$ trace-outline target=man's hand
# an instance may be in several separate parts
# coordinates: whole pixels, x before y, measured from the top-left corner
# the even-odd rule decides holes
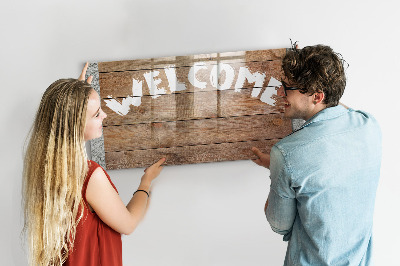
[[[254,147],[251,148],[251,149],[254,154],[259,158],[255,159],[252,159],[252,161],[261,166],[265,167],[269,169],[270,165],[270,155],[262,153],[258,148]]]

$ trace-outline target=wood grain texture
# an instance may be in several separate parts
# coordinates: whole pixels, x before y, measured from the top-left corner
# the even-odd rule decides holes
[[[205,54],[182,56],[176,56],[133,60],[129,60],[106,62],[98,62],[98,68],[100,73],[107,72],[113,72],[130,71],[144,69],[152,69],[156,66],[162,68],[170,65],[181,66],[186,66],[190,65],[194,62],[202,62],[206,61],[210,62],[214,62],[218,60],[223,61],[238,61],[242,62],[259,61],[281,60],[286,52],[286,48],[282,49],[275,49],[265,50],[247,51],[229,52]]]
[[[233,160],[244,160],[255,158],[250,149],[253,145],[266,153],[280,139],[291,133],[291,121],[283,118],[284,106],[282,98],[277,96],[277,85],[283,76],[281,65],[281,61],[287,49],[273,49],[271,50],[245,51],[179,56],[109,62],[98,62],[101,107],[108,116],[103,122],[104,144],[107,169],[115,169],[141,167],[147,167],[163,157],[167,157],[167,165],[210,162]]]
[[[282,98],[275,95],[271,96],[275,102],[273,106],[265,103],[260,100],[260,97],[264,92],[267,88],[262,89],[257,97],[253,97],[251,96],[253,92],[252,89],[242,89],[237,92],[232,90],[222,91],[218,92],[220,96],[218,102],[218,117],[220,117],[250,115],[281,113],[284,112],[284,103]]]
[[[124,116],[119,115],[107,107],[103,100],[101,104],[103,110],[107,113],[108,117],[103,122],[104,126],[131,124],[151,122],[186,120],[213,117],[217,117],[218,113],[218,91],[209,92],[177,94],[164,95],[155,99],[150,96],[145,96],[141,97],[141,106],[135,106],[131,105],[129,113]]]
[[[106,152],[105,155],[107,163],[107,169],[117,169],[141,167],[147,167],[164,157],[167,159],[165,165],[177,165],[191,163],[201,163],[226,161],[243,160],[256,159],[251,150],[251,147],[256,147],[265,153],[269,153],[271,148],[280,139],[275,139],[273,140],[264,140],[229,143],[216,144],[192,146],[177,147],[153,149],[115,152]]]
[[[260,101],[260,96],[251,98],[252,89],[242,89],[237,92],[233,90],[216,91],[193,93],[185,93],[165,95],[155,99],[150,96],[144,96],[140,98],[142,103],[139,107],[131,105],[128,114],[124,116],[119,115],[107,107],[104,101],[101,102],[101,107],[108,116],[103,122],[104,126],[134,124],[140,123],[183,120],[236,116],[276,113],[283,112],[283,103],[281,98],[276,96],[273,97],[276,103],[272,106]],[[265,91],[262,89],[260,95]]]
[[[105,152],[129,150],[160,148],[179,146],[188,146],[221,143],[280,138],[291,133],[290,126],[290,120],[284,119],[281,114],[268,115],[248,116],[221,118],[153,123],[104,127],[103,132],[105,140]],[[119,138],[119,136],[124,136],[124,138]]]
[[[184,85],[186,89],[182,91],[176,91],[176,86],[172,86],[168,79],[165,69],[151,69],[132,71],[104,73],[99,73],[99,81],[101,89],[100,98],[107,98],[114,97],[114,98],[130,96],[134,95],[133,89],[133,79],[142,84],[142,95],[152,95],[150,89],[155,85],[151,81],[160,80],[160,84],[156,84],[158,89],[165,90],[165,94],[189,92],[193,92],[212,91],[220,89],[221,85],[225,85],[226,79],[226,72],[216,65],[207,63],[199,67],[195,74],[197,80],[205,83],[205,88],[199,88],[192,85],[189,80],[189,75],[190,67],[182,67],[166,68],[175,71],[177,82]],[[238,81],[238,77],[241,68],[246,68],[252,73],[259,72],[265,75],[264,81],[261,87],[266,87],[272,76],[279,80],[283,75],[281,68],[281,61],[274,61],[239,63],[225,63],[232,68],[234,73],[233,80],[225,89],[234,89]],[[256,82],[251,82],[247,79],[244,79],[244,83],[239,88],[253,88]],[[214,87],[209,77],[213,74],[218,75],[218,85]],[[152,77],[150,83],[145,78],[146,74]],[[154,73],[156,70],[156,76]]]

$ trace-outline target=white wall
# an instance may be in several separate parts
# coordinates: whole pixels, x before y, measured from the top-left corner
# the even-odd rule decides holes
[[[289,38],[298,41],[301,47],[320,43],[329,45],[342,54],[349,63],[347,88],[342,101],[353,108],[365,110],[376,116],[381,125],[384,139],[381,178],[378,190],[375,215],[375,265],[396,265],[400,234],[398,229],[400,194],[398,190],[400,184],[398,162],[399,140],[395,125],[398,120],[400,95],[398,81],[400,71],[399,42],[399,7],[396,1],[317,1],[258,1],[254,0],[154,1],[26,1],[0,1],[0,87],[2,99],[0,116],[1,212],[0,265],[26,265],[26,256],[20,243],[21,217],[21,191],[22,147],[36,111],[42,93],[52,81],[64,77],[77,77],[85,61],[97,62],[216,52],[280,48],[290,46]],[[263,209],[269,186],[268,172],[247,161],[228,162],[166,167],[154,186],[152,201],[146,218],[132,235],[123,237],[123,256],[125,265],[282,265],[286,247],[280,236],[272,232],[263,214]],[[129,169],[109,172],[126,203],[137,187],[143,169]]]

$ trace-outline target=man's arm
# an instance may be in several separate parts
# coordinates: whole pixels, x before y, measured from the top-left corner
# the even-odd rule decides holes
[[[258,158],[251,160],[255,163],[266,168],[270,169],[271,185],[269,196],[265,204],[264,212],[271,227],[274,232],[285,235],[284,240],[288,240],[295,217],[297,211],[296,206],[296,201],[294,192],[290,186],[289,177],[286,170],[283,157],[280,151],[275,147],[272,148],[270,155],[262,153],[258,148],[252,147],[252,151]]]
[[[262,153],[258,148],[254,147],[251,148],[252,152],[258,157],[256,159],[252,159],[252,161],[259,165],[269,169],[270,165],[270,155]],[[265,204],[264,212],[265,214],[267,209],[268,203],[268,198]]]
[[[293,224],[296,216],[297,210],[295,192],[291,185],[291,176],[285,164],[285,160],[279,149],[274,146],[271,151],[270,158],[270,170],[271,184],[267,202],[264,209],[268,221],[273,231],[279,234],[285,235],[284,238],[285,241],[289,240]]]
[[[275,191],[271,189],[266,203],[265,212],[267,220],[270,225],[272,230],[277,233],[285,236],[284,239],[285,241],[290,240],[286,237],[290,235],[292,228],[296,215],[297,210],[296,207],[296,199],[290,198],[284,198],[278,195]]]

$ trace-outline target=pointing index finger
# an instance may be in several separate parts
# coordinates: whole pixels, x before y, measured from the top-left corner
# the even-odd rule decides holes
[[[166,160],[166,158],[161,158],[163,159],[160,159],[157,163],[158,166],[161,166]]]
[[[88,67],[88,63],[87,61],[82,71],[80,76],[79,76],[78,80],[84,81],[85,79],[86,72]]]

